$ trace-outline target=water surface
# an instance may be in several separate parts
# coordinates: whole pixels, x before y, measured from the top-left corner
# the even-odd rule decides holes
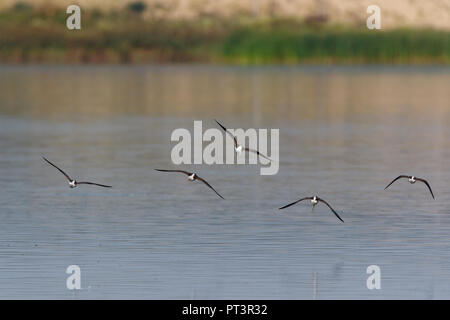
[[[246,68],[191,66],[131,67],[0,67],[0,74],[0,290],[0,298],[123,299],[252,299],[450,299],[450,209],[448,160],[450,156],[450,73],[448,68],[332,67],[290,67]],[[233,128],[280,128],[280,170],[276,176],[260,176],[258,165],[199,165],[182,167],[202,174],[227,200],[222,200],[201,184],[189,184],[184,177],[156,172],[153,168],[172,168],[170,135],[175,128],[193,129],[193,120],[203,120],[203,129],[215,127],[214,117]],[[114,185],[113,190],[85,186],[70,190],[62,175],[42,161],[44,155],[80,180],[87,179]],[[325,206],[319,205],[313,211],[306,202],[282,211],[276,208],[302,197],[317,194],[329,201],[346,222],[342,224]],[[429,179],[436,196],[434,202],[424,185],[400,181],[385,191],[384,186],[398,174],[412,174]],[[83,290],[69,291],[66,287],[66,267],[74,264],[81,267]],[[366,269],[370,264],[381,267],[381,290],[368,290]]]

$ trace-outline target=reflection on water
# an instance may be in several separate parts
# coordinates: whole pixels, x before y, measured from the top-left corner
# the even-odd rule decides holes
[[[305,299],[356,298],[450,298],[450,276],[448,236],[450,232],[448,160],[450,156],[449,69],[308,67],[254,68],[165,66],[158,67],[0,67],[0,217],[0,298],[274,298]],[[280,128],[280,170],[277,176],[260,176],[257,166],[198,166],[194,167],[228,199],[222,201],[199,184],[190,184],[182,177],[157,173],[152,168],[170,167],[170,135],[173,129],[182,127],[192,130],[194,120],[203,120],[203,128],[215,127],[214,118],[220,118],[231,127]],[[114,185],[112,190],[84,186],[70,191],[63,176],[42,161],[42,154],[75,176]],[[300,197],[315,194],[325,197],[346,221],[343,225],[324,207],[319,205],[312,211],[306,203],[281,211],[276,208]],[[402,181],[385,191],[384,186],[398,174],[413,174],[428,178],[436,195],[434,202],[425,186]],[[73,292],[66,289],[66,267],[73,264],[80,265],[83,290]],[[366,267],[373,264],[381,267],[382,290],[366,289]]]

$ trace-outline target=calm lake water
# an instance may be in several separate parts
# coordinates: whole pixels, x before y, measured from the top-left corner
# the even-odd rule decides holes
[[[251,68],[189,66],[134,67],[0,67],[0,298],[124,299],[351,299],[450,299],[450,110],[450,68],[374,67],[285,67]],[[153,168],[176,168],[171,162],[171,132],[178,127],[193,130],[193,120],[203,120],[203,129],[216,128],[215,117],[231,128],[280,128],[280,169],[276,176],[260,176],[258,165],[184,165],[182,169],[195,170],[212,184],[227,200],[222,200],[200,183],[191,184],[181,175],[155,172]],[[76,178],[114,185],[112,189],[81,186],[72,190],[63,176],[43,161],[44,155]],[[346,222],[342,224],[322,203],[313,210],[307,202],[281,211],[276,208],[302,197],[315,194],[327,199]],[[383,191],[385,186],[398,174],[411,174],[428,179],[436,196],[434,201],[424,184],[400,181]],[[66,267],[77,264],[81,269],[81,290],[68,291]],[[369,290],[366,285],[368,265],[378,265],[381,269],[381,290]]]

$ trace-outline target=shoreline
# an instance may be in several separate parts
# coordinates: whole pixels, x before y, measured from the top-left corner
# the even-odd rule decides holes
[[[112,13],[84,12],[81,30],[70,31],[65,27],[65,12],[23,10],[0,11],[0,64],[37,64],[41,63],[66,64],[162,64],[168,63],[246,65],[335,65],[364,65],[368,64],[405,65],[450,65],[450,31],[423,29],[367,30],[366,26],[334,25],[324,22],[311,22],[294,19],[250,19],[244,16],[233,19],[202,18],[197,21],[153,19],[143,19],[140,15],[128,12]]]

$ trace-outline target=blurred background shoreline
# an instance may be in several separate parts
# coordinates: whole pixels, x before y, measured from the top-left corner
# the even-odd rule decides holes
[[[381,0],[376,3],[381,7],[382,30],[368,30],[366,25],[368,1],[304,0],[249,0],[245,1],[227,0],[219,1],[199,0],[85,1],[28,1],[6,0],[0,4],[0,64],[40,63],[49,64],[159,64],[174,63],[258,65],[267,64],[404,64],[412,65],[450,64],[450,4],[446,0],[421,1],[389,1]],[[66,25],[66,7],[71,4],[78,4],[81,8],[81,30],[67,30]]]

